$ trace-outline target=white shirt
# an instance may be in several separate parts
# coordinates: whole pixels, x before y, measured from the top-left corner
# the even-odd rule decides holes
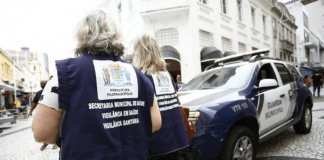
[[[63,110],[59,108],[58,93],[58,88],[59,86],[58,81],[57,70],[55,69],[53,73],[53,75],[51,75],[49,80],[46,85],[42,93],[42,97],[39,101],[39,103],[47,106],[56,110],[58,110],[62,111]]]

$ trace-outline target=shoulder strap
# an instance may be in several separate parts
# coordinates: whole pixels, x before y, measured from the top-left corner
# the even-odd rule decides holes
[[[60,61],[56,61],[57,72],[58,76],[58,81],[59,85],[58,86],[59,104],[59,108],[68,109],[69,105],[69,98],[68,89],[69,85],[67,71],[68,73],[66,65],[67,60],[58,60]]]

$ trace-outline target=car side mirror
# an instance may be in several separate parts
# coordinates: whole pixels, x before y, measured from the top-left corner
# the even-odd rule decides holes
[[[258,91],[263,90],[273,89],[278,87],[278,84],[276,80],[274,79],[262,79],[259,84],[259,87],[254,86],[254,90]]]

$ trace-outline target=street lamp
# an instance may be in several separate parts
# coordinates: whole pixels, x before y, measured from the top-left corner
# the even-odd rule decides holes
[[[33,87],[35,89],[36,88],[36,84],[32,85],[32,81],[30,81],[30,85],[28,86],[29,85],[25,85],[26,88],[30,88],[31,96],[31,100],[29,102],[31,107],[31,101],[33,97]]]

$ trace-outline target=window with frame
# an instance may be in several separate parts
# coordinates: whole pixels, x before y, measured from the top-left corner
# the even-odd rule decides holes
[[[287,38],[290,43],[291,41],[291,34],[290,30],[287,29],[288,34],[288,38]]]
[[[258,50],[258,48],[254,47],[252,47],[252,51]]]
[[[283,84],[285,85],[290,83],[293,82],[293,79],[290,73],[286,67],[282,64],[278,63],[275,63],[275,65],[278,71],[281,78]]]
[[[304,31],[304,40],[305,42],[309,42],[309,34],[305,29]]]
[[[242,0],[237,0],[237,5],[238,19],[240,21],[242,21]]]
[[[34,71],[36,71],[36,66],[33,66]]]
[[[215,45],[214,44],[214,40],[212,34],[206,31],[200,30],[199,31],[199,36],[200,46],[206,47],[211,46]]]
[[[302,76],[295,67],[289,64],[287,64],[287,68],[289,69],[291,74],[294,79],[294,80],[298,80],[300,76],[301,77]]]
[[[179,36],[177,30],[173,28],[169,28],[171,29],[162,29],[157,31],[155,35],[156,38],[158,43],[160,46],[169,45],[178,45],[179,43]]]
[[[247,52],[246,51],[246,45],[242,43],[239,42],[239,53]]]
[[[259,86],[260,81],[263,79],[273,79],[277,81],[277,78],[274,72],[273,68],[270,63],[266,63],[268,64],[264,64],[260,69],[257,76],[257,86]]]
[[[303,13],[303,22],[306,29],[307,27],[307,30],[309,26],[308,25],[308,18],[304,12]]]
[[[274,32],[275,31],[277,31],[277,23],[275,18],[273,18],[273,23],[272,24]]]
[[[227,14],[227,9],[226,5],[227,1],[226,3],[227,0],[220,0],[221,6],[221,12],[225,14]]]
[[[255,28],[255,10],[252,6],[251,9],[251,13],[252,23],[252,27]]]
[[[284,31],[284,27],[285,26],[281,25],[281,29],[282,35],[281,39],[284,40],[284,34],[285,36]]]
[[[231,51],[232,49],[232,43],[230,39],[223,37],[222,38],[222,44],[223,52],[227,51]]]
[[[206,4],[207,4],[207,0],[199,0],[199,2]]]
[[[280,58],[283,59],[283,56],[281,51],[280,54]]]
[[[264,34],[266,34],[266,17],[267,16],[263,15],[263,26]]]

